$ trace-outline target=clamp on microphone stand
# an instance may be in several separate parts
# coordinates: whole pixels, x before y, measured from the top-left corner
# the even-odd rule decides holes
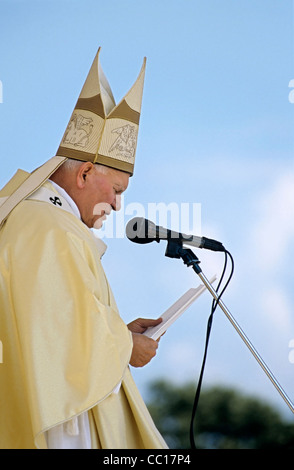
[[[284,391],[270,370],[256,350],[238,324],[228,309],[219,297],[215,290],[213,288],[211,284],[203,273],[199,265],[200,261],[191,249],[183,248],[182,243],[176,240],[169,239],[168,241],[165,256],[172,258],[181,258],[187,266],[191,266],[216,301],[227,317],[241,338],[270,380],[293,413],[294,413],[294,405]]]

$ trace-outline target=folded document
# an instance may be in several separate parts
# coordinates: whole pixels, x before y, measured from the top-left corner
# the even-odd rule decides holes
[[[205,285],[201,284],[196,288],[191,288],[182,296],[168,309],[161,315],[162,321],[159,325],[153,327],[149,327],[143,334],[155,340],[157,340],[184,312],[188,308],[206,289]],[[210,281],[211,284],[216,280],[216,276],[212,276],[214,277]]]

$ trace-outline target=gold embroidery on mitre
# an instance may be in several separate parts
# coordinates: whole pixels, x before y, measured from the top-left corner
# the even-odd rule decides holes
[[[74,113],[68,125],[63,138],[62,141],[63,144],[72,144],[72,145],[84,148],[88,146],[89,141],[89,137],[92,132],[93,128],[93,119],[90,117],[86,117],[81,114]]]
[[[118,134],[118,136],[110,148],[109,153],[116,151],[117,156],[128,159],[133,159],[135,154],[137,139],[137,134],[135,128],[136,127],[129,124],[125,124],[127,125],[112,130],[111,132]]]

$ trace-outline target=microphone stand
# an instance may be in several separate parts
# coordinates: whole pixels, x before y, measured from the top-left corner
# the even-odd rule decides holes
[[[199,265],[200,261],[191,249],[183,248],[181,242],[170,239],[168,241],[165,256],[172,258],[181,258],[187,266],[191,266],[211,294],[217,302],[217,303],[223,311],[239,335],[261,367],[293,413],[294,413],[294,405],[284,391],[270,370],[256,350],[238,324],[228,309],[219,297],[208,280],[203,273]]]

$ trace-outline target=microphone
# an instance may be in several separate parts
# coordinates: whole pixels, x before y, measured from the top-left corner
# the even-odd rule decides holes
[[[128,222],[126,226],[126,236],[131,241],[140,244],[146,244],[154,241],[159,242],[162,240],[172,240],[180,242],[182,244],[194,246],[194,247],[208,249],[214,251],[226,251],[225,247],[218,241],[204,237],[182,234],[160,226],[155,225],[153,222],[141,217],[135,217]]]

